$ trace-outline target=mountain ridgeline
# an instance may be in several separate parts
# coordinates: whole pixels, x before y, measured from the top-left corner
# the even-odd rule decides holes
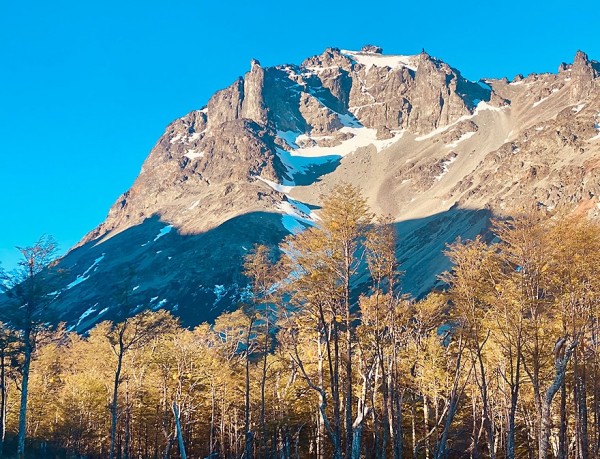
[[[116,200],[105,220],[58,262],[64,273],[64,283],[55,291],[52,306],[71,329],[84,332],[100,321],[123,316],[123,296],[127,297],[127,315],[147,309],[168,309],[189,325],[211,320],[249,296],[248,283],[242,274],[244,257],[256,243],[275,246],[287,235],[317,223],[321,197],[342,181],[359,187],[376,214],[392,216],[398,234],[397,255],[404,273],[403,290],[417,297],[438,285],[438,274],[450,267],[443,248],[458,237],[471,238],[486,231],[491,216],[504,216],[531,202],[549,209],[571,209],[597,217],[600,192],[600,64],[578,51],[572,64],[561,64],[556,74],[533,74],[525,77],[468,81],[458,70],[426,53],[408,56],[383,54],[381,49],[370,45],[357,52],[332,48],[297,65],[263,67],[254,59],[248,73],[211,97],[206,106],[172,122],[151,151],[132,187]]]

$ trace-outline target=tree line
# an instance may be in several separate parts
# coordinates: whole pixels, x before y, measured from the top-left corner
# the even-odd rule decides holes
[[[492,240],[455,241],[446,251],[454,267],[441,276],[447,288],[417,300],[402,293],[394,223],[374,217],[358,189],[344,183],[324,198],[317,225],[285,239],[279,247],[256,246],[245,259],[244,271],[251,288],[246,302],[234,311],[224,313],[213,323],[185,329],[170,313],[161,310],[129,316],[128,287],[119,305],[124,313],[119,321],[99,323],[84,336],[45,323],[43,312],[48,310],[48,261],[54,247],[49,239],[22,250],[24,270],[17,283],[5,276],[5,289],[11,303],[9,319],[0,325],[0,454],[37,457],[136,458],[332,458],[336,459],[383,458],[594,458],[600,455],[599,305],[600,226],[582,216],[551,216],[537,210],[492,222]]]

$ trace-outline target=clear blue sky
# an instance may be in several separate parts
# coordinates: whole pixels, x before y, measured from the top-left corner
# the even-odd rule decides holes
[[[386,53],[409,54],[424,49],[462,71],[469,78],[512,76],[517,73],[555,71],[562,60],[571,62],[577,48],[600,60],[600,16],[595,2],[585,0],[569,7],[567,1],[457,2],[428,2],[374,1],[369,2],[308,0],[298,2],[230,0],[226,2],[199,0],[164,1],[106,0],[99,2],[67,0],[41,1],[5,1],[0,16],[0,193],[1,199],[0,260],[5,268],[13,267],[17,254],[14,246],[31,244],[43,233],[53,234],[65,251],[102,220],[117,197],[131,185],[149,151],[170,121],[204,105],[214,91],[226,86],[249,69],[251,57],[259,59],[263,65],[298,62],[331,46],[356,50],[366,43],[381,45]]]

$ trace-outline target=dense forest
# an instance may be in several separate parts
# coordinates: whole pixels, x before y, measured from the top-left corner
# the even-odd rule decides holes
[[[126,286],[119,306],[123,312],[121,321],[100,323],[83,336],[49,324],[44,315],[50,308],[48,275],[53,243],[46,239],[22,251],[24,269],[18,283],[5,275],[5,289],[11,303],[2,312],[4,323],[0,324],[1,446],[6,457],[167,458],[378,458],[594,458],[600,455],[599,301],[600,227],[583,216],[559,216],[536,210],[494,221],[487,240],[457,241],[446,249],[454,268],[441,276],[446,288],[417,300],[402,294],[400,265],[395,256],[396,236],[391,220],[375,218],[357,188],[342,184],[324,198],[318,225],[289,237],[278,247],[255,246],[243,265],[250,286],[246,300],[237,310],[223,313],[214,323],[184,329],[168,311],[147,311],[130,317]]]

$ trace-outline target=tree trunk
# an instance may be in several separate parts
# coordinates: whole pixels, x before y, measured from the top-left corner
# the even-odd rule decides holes
[[[413,459],[418,459],[418,447],[416,435],[416,395],[412,392],[411,399],[411,427],[412,441]]]
[[[174,440],[172,436],[169,436],[166,443],[165,452],[163,458],[164,459],[169,459],[171,450],[173,444],[173,440]]]
[[[520,345],[518,345],[516,351],[516,361],[514,373],[513,373],[511,368],[510,392],[511,396],[508,420],[507,445],[506,450],[507,448],[506,457],[508,459],[515,459],[515,438],[516,434],[515,429],[516,413],[520,387],[520,382],[522,351]],[[520,343],[520,333],[518,339]],[[512,361],[512,353],[511,355],[511,363]]]
[[[354,421],[352,427],[353,435],[352,440],[351,459],[360,459],[362,443],[362,435],[363,433],[365,420],[369,413],[369,409],[366,404],[368,383],[370,380],[371,371],[363,374],[363,381],[360,399],[358,400],[357,417]]]
[[[317,411],[317,420],[318,424],[316,444],[317,442],[317,459],[324,459],[325,455],[323,441],[325,434],[325,424],[320,408]],[[318,383],[320,388],[324,389],[323,368],[323,351],[320,336],[319,334],[317,338],[318,362]],[[323,398],[323,394],[319,391],[319,406],[322,406],[324,402]]]
[[[347,343],[346,354],[346,387],[345,396],[346,400],[345,413],[346,435],[346,458],[352,457],[353,445],[353,393],[352,354],[353,335],[352,330],[352,323],[350,311],[350,273],[351,259],[349,245],[347,242],[344,248],[345,273],[344,286],[344,297],[346,336]]]
[[[244,455],[244,459],[252,459],[253,455],[253,435],[250,424],[250,376],[249,372],[250,366],[250,339],[252,331],[253,321],[251,318],[247,333],[246,341],[245,360],[245,394],[244,417],[245,440]]]
[[[267,377],[267,358],[270,344],[269,333],[269,312],[267,307],[266,315],[265,334],[265,339],[263,349],[263,361],[261,379],[261,391],[260,414],[260,429],[261,435],[260,444],[259,457],[267,457],[267,437],[266,432],[265,409],[265,389]]]
[[[451,425],[454,419],[462,392],[464,390],[464,386],[459,389],[461,366],[464,347],[463,348],[462,337],[457,344],[459,349],[455,366],[454,382],[448,402],[448,408],[443,431],[436,450],[435,459],[445,459],[447,456],[447,443]]]
[[[360,459],[361,455],[362,435],[364,427],[364,423],[362,419],[353,431],[353,436],[351,454],[351,459]]]
[[[392,407],[393,411],[390,422],[390,426],[392,431],[393,451],[393,455],[394,459],[403,459],[404,442],[402,425],[403,423],[403,405],[404,391],[397,391],[394,387],[392,397]]]
[[[174,400],[172,407],[175,420],[177,435],[180,454],[181,459],[187,459],[183,437],[180,422],[180,411],[179,407]]]
[[[423,397],[423,416],[425,432],[429,432],[430,428],[429,423],[430,414],[429,416],[429,407],[426,394]],[[429,437],[426,437],[425,442],[425,458],[428,459],[430,458],[430,444]]]
[[[551,405],[554,397],[560,388],[564,381],[566,368],[573,352],[578,342],[574,340],[567,348],[566,342],[562,344],[566,347],[563,358],[557,357],[555,364],[555,377],[553,382],[547,390],[542,402],[541,411],[538,459],[547,459],[550,447],[551,411]]]
[[[450,405],[448,411],[441,438],[439,442],[435,457],[435,459],[445,459],[448,453],[447,448],[447,443],[449,436],[450,428],[453,421],[458,407],[459,397],[459,393],[453,393],[450,398],[449,403]]]
[[[131,408],[129,400],[128,390],[126,390],[126,398],[125,427],[124,440],[123,459],[129,459],[130,446],[131,438],[131,431],[130,433],[131,425]]]
[[[216,402],[215,387],[215,383],[211,379],[211,415],[210,426],[209,453],[209,457],[212,457],[214,452],[215,422],[215,408]]]
[[[334,348],[333,363],[331,360],[332,358],[329,345],[329,340],[327,341],[328,355],[330,370],[332,392],[334,417],[334,433],[333,437],[334,455],[334,459],[342,458],[341,431],[340,395],[339,394],[340,385],[339,378],[339,363],[340,359],[339,342],[339,336],[336,322],[334,321],[332,328],[333,332],[333,340]],[[332,362],[333,364],[333,371],[332,368]]]
[[[583,365],[579,366],[578,371],[577,383],[578,385],[578,419],[580,439],[580,455],[581,459],[589,459],[589,449],[588,426],[587,397],[586,365],[586,364],[584,360]]]
[[[18,447],[17,452],[19,459],[24,458],[25,454],[26,426],[27,405],[28,395],[28,388],[32,351],[31,334],[32,332],[29,326],[25,328],[23,333],[24,355],[23,374],[22,378],[21,395],[19,415]]]
[[[566,402],[567,395],[566,392],[566,383],[564,380],[560,389],[560,418],[559,439],[559,443],[558,454],[557,459],[567,459],[567,428],[568,422]]]
[[[593,399],[594,413],[594,434],[595,440],[593,448],[593,456],[597,458],[600,453],[600,382],[598,379],[600,375],[598,372],[598,350],[596,349],[594,353],[594,366],[593,373],[594,389],[593,391],[594,395]]]
[[[480,459],[481,456],[479,452],[478,438],[478,434],[479,430],[477,424],[478,419],[477,412],[477,401],[473,390],[472,395],[472,430],[471,432],[472,442],[470,447],[471,451],[470,455],[471,459]]]
[[[122,369],[122,364],[124,351],[123,350],[122,336],[120,336],[119,351],[117,356],[118,358],[117,367],[115,374],[113,389],[113,395],[111,407],[111,429],[110,452],[110,459],[114,459],[115,457],[116,435],[117,431],[118,409],[118,390],[120,382],[120,377]]]
[[[477,352],[478,364],[479,362],[481,381],[480,386],[480,390],[482,398],[483,410],[483,422],[486,426],[488,448],[490,459],[496,459],[495,444],[495,433],[493,420],[491,416],[490,411],[488,392],[486,374],[482,356],[481,347],[479,347]]]

